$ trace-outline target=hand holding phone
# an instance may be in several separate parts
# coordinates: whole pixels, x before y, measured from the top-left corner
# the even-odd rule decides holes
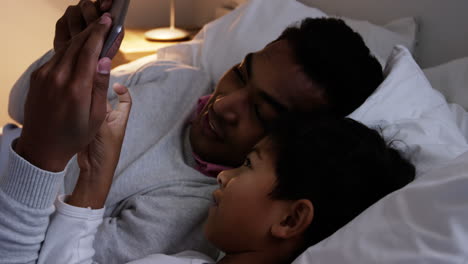
[[[60,19],[57,21],[54,39],[54,49],[56,52],[67,47],[71,42],[72,39],[86,29],[90,24],[99,19],[103,12],[109,12],[112,5],[112,0],[98,0],[94,2],[91,0],[81,0],[75,5],[70,5]]]
[[[118,46],[118,40],[123,37],[123,29],[125,18],[127,13],[130,0],[113,0],[112,6],[110,12],[112,18],[113,24],[111,29],[107,37],[100,55],[100,58],[106,57],[110,57],[116,53]]]

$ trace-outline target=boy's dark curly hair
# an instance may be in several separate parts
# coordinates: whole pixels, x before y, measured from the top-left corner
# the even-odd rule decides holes
[[[280,119],[270,132],[271,142],[276,164],[276,184],[270,195],[271,199],[288,200],[309,199],[314,207],[314,217],[311,224],[304,235],[305,247],[315,244],[331,235],[370,206],[388,194],[404,186],[414,179],[415,169],[411,163],[401,156],[398,151],[388,146],[378,132],[358,122],[348,118],[339,118],[329,115],[317,114],[313,118],[296,115]]]

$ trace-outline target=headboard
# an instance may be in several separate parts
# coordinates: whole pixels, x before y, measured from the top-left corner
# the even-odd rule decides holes
[[[298,0],[298,1],[310,6],[316,7],[329,14],[348,17],[363,20],[367,20],[373,23],[381,25],[397,18],[408,17],[415,17],[419,25],[418,40],[416,58],[422,68],[438,65],[457,58],[468,56],[468,0]],[[223,0],[224,6],[232,7],[248,0]]]
[[[384,24],[396,18],[412,16],[416,18],[419,26],[417,52],[416,56],[419,63],[422,68],[433,66],[458,58],[468,56],[468,0],[352,0],[298,0],[301,2],[308,5],[316,7],[329,14],[333,14],[357,19],[368,20],[376,24]]]

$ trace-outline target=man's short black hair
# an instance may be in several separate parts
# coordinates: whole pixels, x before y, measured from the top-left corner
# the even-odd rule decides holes
[[[293,48],[296,60],[302,67],[308,77],[324,90],[325,103],[336,116],[347,116],[361,105],[383,81],[382,67],[376,58],[372,55],[359,34],[355,32],[340,19],[332,18],[306,18],[297,25],[285,29],[277,40],[287,40]]]
[[[285,200],[309,199],[314,207],[314,217],[304,236],[304,247],[306,248],[319,242],[329,236],[349,222],[367,208],[388,194],[404,186],[414,179],[415,169],[411,163],[401,156],[399,152],[388,145],[378,132],[358,122],[348,118],[340,118],[322,114],[318,114],[311,119],[310,115],[306,119],[297,115],[281,118],[271,131],[269,137],[272,144],[272,151],[275,158],[276,174],[277,182],[270,195],[272,199]]]

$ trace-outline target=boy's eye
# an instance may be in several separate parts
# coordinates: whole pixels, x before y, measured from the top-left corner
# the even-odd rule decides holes
[[[243,166],[250,168],[251,168],[251,161],[249,157],[246,157],[244,161]]]

